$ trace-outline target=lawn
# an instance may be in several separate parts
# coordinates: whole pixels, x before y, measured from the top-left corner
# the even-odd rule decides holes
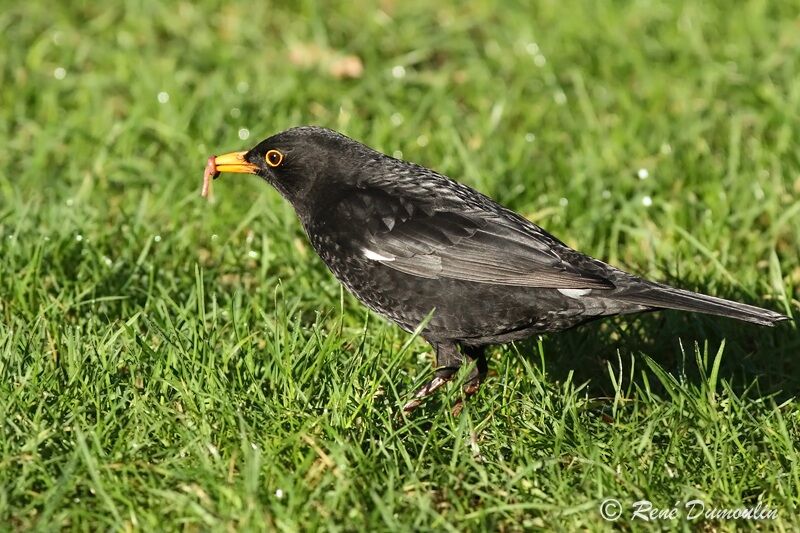
[[[713,317],[667,312],[605,321],[491,350],[492,378],[457,418],[449,414],[460,388],[452,385],[404,421],[397,414],[413,390],[432,376],[429,346],[369,312],[339,286],[309,246],[291,209],[272,188],[250,176],[226,175],[216,182],[210,203],[198,195],[207,155],[243,149],[284,128],[311,123],[336,129],[382,151],[435,168],[499,200],[583,251],[653,279],[798,315],[800,273],[800,3],[795,1],[563,1],[445,4],[415,1],[282,2],[8,2],[0,12],[0,509],[0,530],[441,530],[622,529],[799,530],[800,498],[800,338],[794,321],[770,329]],[[633,517],[633,503],[643,499],[666,511],[698,498],[709,508],[767,508],[776,514],[766,521],[680,517],[649,522]],[[599,507],[608,497],[620,501],[624,515],[614,524],[604,520]]]

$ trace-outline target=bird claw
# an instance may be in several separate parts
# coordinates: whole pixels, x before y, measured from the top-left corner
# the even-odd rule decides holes
[[[451,413],[453,417],[459,416],[463,410],[466,399],[474,395],[479,391],[482,381],[480,378],[476,378],[463,385],[463,397],[458,399],[451,409]]]
[[[413,399],[409,401],[403,406],[402,411],[405,414],[409,414],[423,403],[424,400],[430,396],[437,390],[451,380],[451,377],[446,378],[437,376],[418,390],[415,394]],[[479,391],[482,381],[480,378],[475,378],[463,386],[463,397],[458,400],[451,409],[451,414],[455,417],[461,414],[466,399],[474,395]]]
[[[450,380],[439,376],[437,376],[424,385],[414,394],[414,398],[408,402],[403,407],[403,413],[409,413],[418,407],[423,401],[425,399],[431,395],[438,389]]]

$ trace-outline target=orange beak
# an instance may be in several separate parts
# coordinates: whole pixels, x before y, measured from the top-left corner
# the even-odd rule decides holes
[[[221,173],[225,172],[230,173],[245,173],[256,174],[258,170],[257,166],[245,161],[244,155],[248,152],[244,151],[233,152],[218,156],[215,156],[214,161],[217,173]]]

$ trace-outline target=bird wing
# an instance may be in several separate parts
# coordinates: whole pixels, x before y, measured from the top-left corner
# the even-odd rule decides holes
[[[452,204],[411,200],[374,190],[351,193],[334,207],[335,218],[350,237],[355,234],[356,243],[364,256],[403,273],[426,278],[447,278],[490,284],[533,287],[583,289],[598,288],[609,289],[615,286],[595,271],[585,269],[564,258],[558,251],[568,250],[572,259],[579,255],[537,226],[496,204],[497,209],[488,210],[478,205],[459,202]]]

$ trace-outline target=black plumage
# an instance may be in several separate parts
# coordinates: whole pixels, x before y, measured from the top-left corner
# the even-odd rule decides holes
[[[333,273],[362,303],[410,331],[430,317],[421,334],[436,349],[437,365],[435,376],[404,409],[409,410],[452,377],[461,364],[473,360],[477,363],[467,382],[466,393],[475,393],[487,370],[483,350],[486,346],[526,338],[538,333],[560,331],[600,317],[663,309],[674,309],[718,315],[770,326],[788,317],[765,309],[679,289],[639,278],[574,250],[533,223],[478,192],[422,166],[389,157],[336,132],[318,127],[298,127],[276,134],[249,150],[215,157],[216,171],[256,173],[270,183],[293,205],[314,249]]]

